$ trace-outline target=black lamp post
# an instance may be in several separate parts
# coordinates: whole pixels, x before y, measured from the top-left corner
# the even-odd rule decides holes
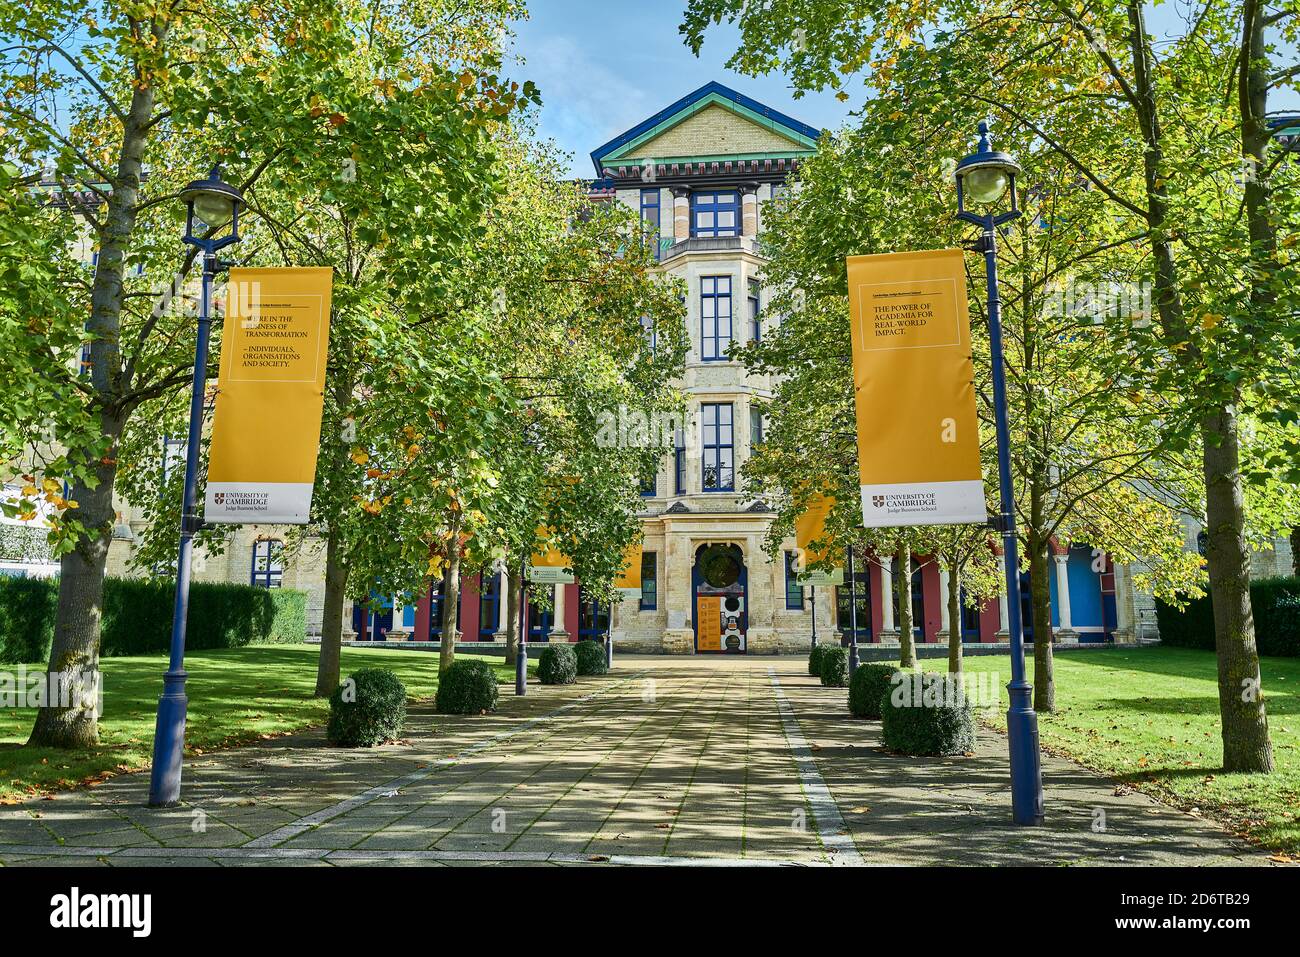
[[[199,249],[202,255],[202,288],[197,324],[197,338],[192,385],[176,586],[168,672],[163,675],[164,687],[158,706],[148,804],[153,807],[174,805],[179,801],[187,701],[185,686],[184,653],[191,574],[192,538],[203,522],[195,510],[197,475],[203,418],[211,313],[212,284],[217,271],[228,266],[217,259],[216,252],[239,241],[239,213],[244,201],[241,192],[221,179],[219,166],[214,166],[207,179],[193,181],[180,193],[187,206],[184,242]]]
[[[1010,460],[1008,413],[996,262],[996,227],[1020,216],[1015,183],[1020,168],[1012,156],[991,149],[987,121],[978,124],[980,138],[976,152],[959,161],[955,171],[959,207],[958,218],[981,227],[982,235],[973,247],[985,254],[989,329],[1000,492],[999,530],[1003,536],[1012,678],[1008,688],[1010,705],[1007,713],[1014,823],[1023,826],[1043,823],[1043,798],[1037,720],[1032,704],[1032,687],[1026,679],[1014,497]],[[1010,209],[998,214],[996,206],[1006,193],[1010,194]],[[967,209],[967,202],[984,209],[978,213]]]

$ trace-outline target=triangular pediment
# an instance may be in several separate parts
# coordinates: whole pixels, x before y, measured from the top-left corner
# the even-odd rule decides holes
[[[814,154],[819,131],[716,83],[710,83],[594,151],[591,156],[598,171],[606,167],[626,166],[653,159],[657,162],[795,158]]]

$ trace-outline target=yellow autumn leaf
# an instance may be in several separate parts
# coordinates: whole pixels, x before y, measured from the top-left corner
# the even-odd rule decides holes
[[[351,460],[358,465],[365,465],[369,459],[369,455],[365,451],[358,449],[352,451],[351,456]]]

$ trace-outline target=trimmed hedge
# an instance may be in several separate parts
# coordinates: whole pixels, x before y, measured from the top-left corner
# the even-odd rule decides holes
[[[541,652],[538,660],[537,673],[540,683],[549,685],[570,684],[577,681],[577,657],[571,645],[557,642],[548,644]]]
[[[0,663],[39,663],[47,661],[53,636],[57,604],[57,580],[43,579],[0,577]]]
[[[608,672],[605,647],[602,643],[585,639],[576,643],[573,647],[576,658],[576,671],[578,676],[594,676],[603,675]]]
[[[1300,577],[1274,577],[1251,582],[1250,590],[1258,653],[1267,656],[1300,657]],[[1212,603],[1208,595],[1192,600],[1181,610],[1157,600],[1157,618],[1162,644],[1214,651],[1215,639]]]
[[[816,677],[820,677],[821,671],[821,663],[822,657],[825,651],[834,646],[823,644],[819,644],[811,647],[808,660],[808,675]]]
[[[899,673],[899,668],[892,664],[876,662],[861,663],[850,679],[848,699],[848,710],[856,717],[877,720],[881,718],[885,699],[893,688],[894,675]]]
[[[848,650],[842,647],[830,646],[822,654],[820,660],[820,673],[821,685],[829,687],[846,687],[849,681],[848,666]]]
[[[330,715],[326,730],[328,739],[335,745],[349,747],[373,747],[401,736],[406,716],[406,689],[393,671],[381,668],[363,668],[354,673],[331,694],[330,701]]]
[[[882,739],[885,747],[904,754],[918,756],[937,756],[963,754],[973,751],[975,742],[974,716],[959,676],[926,673],[911,675],[882,699]]]
[[[241,647],[251,644],[301,642],[306,636],[306,596],[303,592],[226,583],[194,582],[191,587],[186,642],[187,651]],[[163,653],[169,649],[175,585],[172,580],[107,578],[105,582],[100,654],[106,657]],[[53,634],[59,579],[26,579],[0,578],[0,663],[40,662],[47,659]]]
[[[435,700],[435,710],[441,714],[475,715],[496,710],[499,695],[496,674],[487,662],[472,658],[455,660],[450,667],[441,674]]]

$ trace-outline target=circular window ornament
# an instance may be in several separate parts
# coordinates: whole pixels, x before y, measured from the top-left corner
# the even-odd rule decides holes
[[[722,589],[733,585],[739,580],[741,573],[741,564],[733,546],[713,545],[707,548],[700,560],[701,576],[710,587]]]

